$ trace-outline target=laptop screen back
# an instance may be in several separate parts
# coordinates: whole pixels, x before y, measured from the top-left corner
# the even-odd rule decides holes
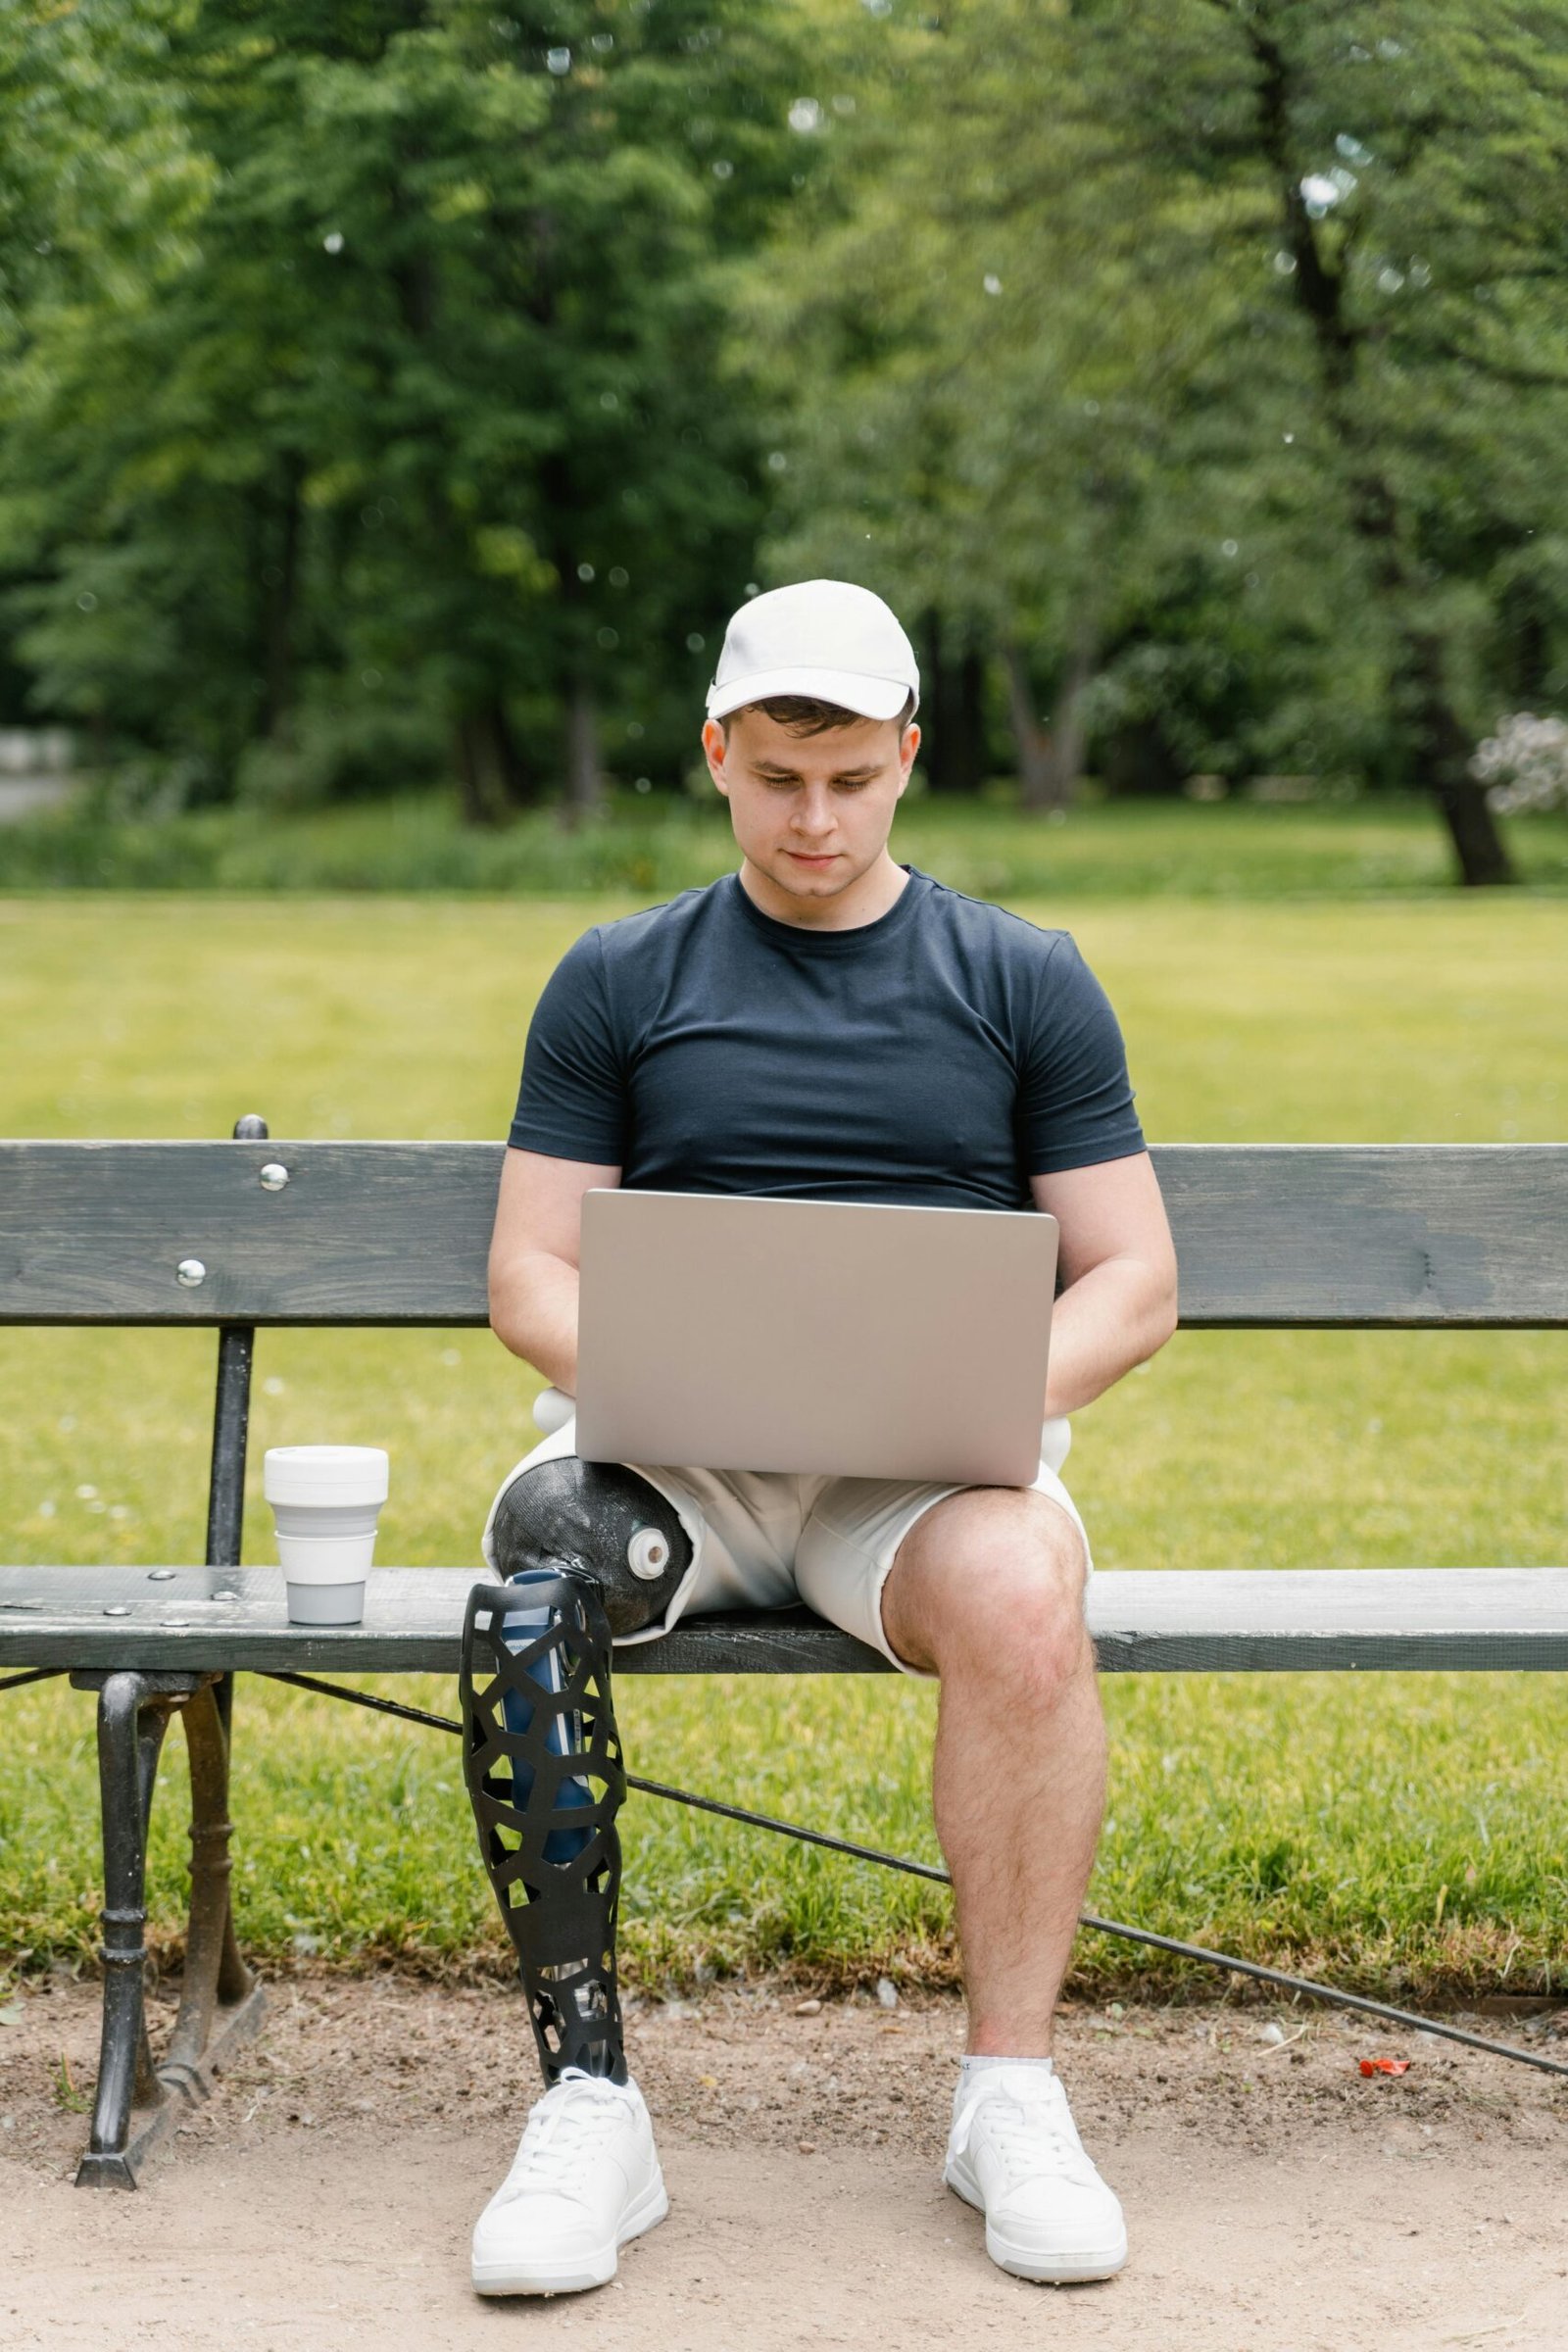
[[[577,1415],[577,1451],[588,1460],[973,1484],[1029,1485],[1038,1466],[1058,1231],[1049,1214],[594,1189],[583,1200]]]

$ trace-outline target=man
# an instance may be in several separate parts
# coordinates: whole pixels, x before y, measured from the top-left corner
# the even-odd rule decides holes
[[[588,934],[563,959],[535,1013],[501,1188],[489,1269],[492,1328],[568,1396],[575,1391],[578,1250],[582,1195],[600,1185],[1048,1211],[1059,1219],[1061,1275],[1037,1476],[1029,1490],[932,1486],[578,1464],[569,1421],[504,1481],[485,1531],[486,1559],[507,1576],[581,1556],[596,1577],[612,1555],[656,1583],[662,1623],[607,1602],[615,1632],[656,1639],[683,1610],[807,1603],[908,1671],[942,1681],[933,1778],[936,1824],[954,1882],[970,2019],[944,2178],[986,2216],[987,2251],[1012,2274],[1052,2281],[1110,2276],[1126,2258],[1121,2209],[1081,2147],[1052,2057],[1053,2017],[1102,1820],[1105,1744],[1082,1599],[1090,1564],[1084,1527],[1059,1476],[1072,1413],[1160,1348],[1175,1326],[1175,1260],[1110,1006],[1065,933],[1044,931],[894,861],[888,835],[919,746],[917,669],[907,637],[881,599],[844,582],[809,581],[757,598],[732,618],[709,699],[703,745],[742,853],[738,873]],[[611,1949],[566,1967],[559,1934],[528,1945],[512,1913],[551,2087],[532,2113],[515,2164],[474,2231],[474,2283],[485,2293],[548,2291],[609,2278],[618,2247],[667,2209],[645,2106],[620,2055]],[[597,1886],[564,1895],[580,1945],[613,1943],[613,1886],[598,1844],[586,1866]],[[557,1812],[535,1854],[577,1852]],[[537,1743],[518,1783],[525,1791],[549,1759]],[[505,1841],[490,1845],[499,1891],[510,1868]],[[530,1902],[550,1873],[535,1859]]]

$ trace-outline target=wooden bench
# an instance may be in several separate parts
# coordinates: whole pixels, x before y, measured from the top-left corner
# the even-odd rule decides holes
[[[0,1675],[69,1671],[75,1686],[97,1690],[105,1868],[103,2049],[89,2147],[77,2182],[127,2185],[237,2040],[257,2029],[263,1995],[238,1953],[228,1903],[226,1778],[234,1675],[238,1670],[450,1672],[456,1668],[466,1593],[480,1570],[385,1568],[372,1575],[363,1625],[338,1631],[287,1624],[280,1570],[239,1568],[248,1408],[256,1334],[264,1326],[484,1326],[487,1250],[503,1148],[492,1144],[271,1142],[259,1118],[241,1120],[232,1141],[0,1143],[0,1322],[216,1327],[220,1336],[205,1566],[0,1568]],[[1185,1328],[1560,1328],[1568,1323],[1568,1146],[1166,1147],[1153,1153],[1174,1225]],[[1101,1572],[1092,1588],[1090,1619],[1101,1666],[1109,1671],[1568,1668],[1568,1569]],[[193,1766],[192,1908],[176,2027],[161,2063],[153,2063],[143,2015],[145,1839],[163,1731],[174,1713],[184,1722]],[[668,1640],[620,1652],[619,1672],[889,1672],[885,1659],[803,1611],[687,1621]]]

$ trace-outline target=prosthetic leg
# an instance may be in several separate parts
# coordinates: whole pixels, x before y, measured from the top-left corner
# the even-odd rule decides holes
[[[470,1594],[465,1623],[461,1681],[466,1774],[484,1862],[515,1950],[547,2084],[570,2067],[622,2083],[627,2080],[615,1973],[615,1931],[621,1863],[615,1820],[626,1787],[611,1690],[611,1637],[640,1630],[662,1612],[691,1562],[691,1544],[674,1510],[648,1482],[621,1466],[584,1463],[573,1455],[520,1473],[504,1494],[491,1527],[493,1557],[507,1585],[479,1584]]]

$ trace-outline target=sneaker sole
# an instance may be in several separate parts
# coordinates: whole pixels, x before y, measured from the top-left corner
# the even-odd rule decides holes
[[[985,2241],[988,2257],[1006,2273],[1035,2283],[1086,2283],[1114,2277],[1126,2264],[1128,2249],[1125,2234],[1103,2249],[1084,2249],[1069,2257],[1044,2256],[1025,2246],[1013,2244],[1001,2235],[987,2220]],[[984,2214],[984,2202],[977,2189],[953,2169],[944,2169],[944,2183],[967,2204]]]
[[[667,2214],[670,2205],[661,2172],[657,2171],[651,2182],[629,2208],[613,2240],[566,2264],[472,2263],[471,2279],[475,2292],[487,2296],[549,2294],[582,2290],[607,2283],[616,2275],[618,2248],[658,2225]]]

